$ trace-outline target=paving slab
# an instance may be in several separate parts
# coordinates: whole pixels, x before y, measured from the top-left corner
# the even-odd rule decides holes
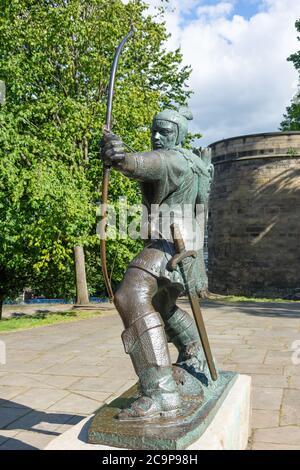
[[[276,364],[272,365],[258,364],[243,363],[239,364],[238,362],[237,366],[237,370],[242,373],[244,370],[246,374],[255,375],[255,374],[272,375],[280,376],[283,375],[284,371],[284,367],[282,366],[277,366]]]
[[[267,443],[261,442],[255,442],[252,446],[252,450],[273,450],[271,451],[278,450],[284,451],[291,450],[299,450],[300,448],[300,446],[298,445],[278,444]]]
[[[8,360],[6,364],[2,365],[0,365],[0,368],[3,373],[15,373],[16,375],[23,374],[27,372],[36,374],[43,373],[45,366],[45,365],[25,363],[26,364],[23,364],[20,359],[18,363],[15,362],[11,364],[9,360]],[[48,363],[47,368],[51,365]]]
[[[25,387],[8,386],[4,385],[0,385],[0,406],[2,401],[2,404],[4,400],[9,400],[13,398],[17,395],[26,391],[27,388]]]
[[[74,376],[52,375],[42,374],[36,375],[38,374],[26,374],[27,377],[30,377],[35,379],[40,387],[53,388],[62,389],[66,389],[71,386],[74,382],[78,381],[78,377]]]
[[[300,375],[298,376],[293,375],[291,376],[290,374],[289,379],[289,387],[295,389],[300,389]],[[300,374],[300,369],[299,372]]]
[[[255,429],[266,428],[270,428],[279,426],[279,409],[278,412],[274,412],[274,410],[261,410],[253,409],[252,412],[252,427],[255,427]]]
[[[61,375],[65,376],[86,377],[96,377],[102,375],[109,367],[109,363],[108,365],[107,361],[105,366],[85,365],[71,364],[73,365],[66,364],[62,364],[54,366],[51,366],[46,369],[44,369],[44,373],[48,375]]]
[[[83,391],[76,391],[76,395],[78,395],[86,398],[90,398],[98,403],[104,403],[110,401],[112,395],[114,395],[110,392],[96,391],[85,390]]]
[[[280,426],[295,425],[300,426],[300,394],[299,390],[295,389],[286,389],[284,391],[282,404],[280,418]]]
[[[118,390],[123,386],[127,384],[129,377],[123,375],[120,377],[118,376],[106,378],[105,377],[97,378],[90,377],[88,378],[83,378],[79,380],[70,386],[69,389],[73,391],[86,391],[84,390],[99,392],[108,392],[113,393]]]
[[[72,393],[68,393],[64,398],[58,401],[53,405],[49,407],[47,411],[52,412],[59,412],[77,414],[83,414],[87,415],[93,412],[103,403],[100,399],[99,401],[92,399],[88,398],[83,395]]]
[[[42,433],[33,432],[27,431],[21,431],[12,438],[6,441],[0,446],[0,450],[21,450],[25,449],[30,450],[34,450],[43,449],[47,444],[53,440],[53,435]]]
[[[267,349],[250,348],[252,349],[240,349],[235,347],[232,354],[229,357],[228,362],[239,363],[243,363],[262,364],[264,360],[267,353]]]
[[[14,397],[14,401],[19,404],[33,408],[37,410],[45,410],[58,401],[65,397],[69,393],[65,390],[59,390],[51,388],[43,388],[35,387],[28,390]]]
[[[254,443],[258,442],[262,442],[275,444],[286,445],[291,445],[296,446],[300,449],[300,426],[282,426],[280,427],[276,427],[264,429],[259,429],[254,431],[254,437],[253,441]]]
[[[18,432],[18,430],[0,430],[0,446],[5,442],[11,438],[13,438]]]
[[[288,365],[284,366],[284,374],[289,376],[293,376],[300,377],[300,364],[298,365]]]
[[[18,374],[13,370],[11,374],[7,374],[3,377],[0,380],[0,386],[21,387],[26,388],[37,387],[41,387],[41,383],[40,376],[39,374]],[[47,388],[47,385],[45,385],[45,388]]]
[[[5,407],[1,406],[0,421],[0,431],[5,428],[9,425],[16,421],[21,417],[30,412],[31,410],[26,407]]]
[[[278,388],[282,389],[288,387],[289,385],[289,379],[287,376],[271,374],[252,374],[252,382],[253,386],[257,387]]]
[[[273,363],[285,365],[291,365],[292,363],[292,352],[291,350],[283,351],[276,351],[270,350],[272,351],[268,351],[267,356],[266,354],[265,364],[273,364]]]
[[[283,389],[277,388],[257,387],[253,387],[252,392],[252,401],[254,409],[271,410],[279,410],[281,405],[283,394]]]

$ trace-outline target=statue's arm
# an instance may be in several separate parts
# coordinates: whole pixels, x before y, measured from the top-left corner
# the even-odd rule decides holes
[[[118,136],[111,134],[104,134],[101,145],[101,158],[107,165],[114,168],[129,177],[141,181],[166,181],[170,187],[169,190],[172,191],[181,183],[187,170],[188,165],[185,159],[176,150],[154,150],[149,152],[129,154],[125,153],[123,142]]]
[[[125,154],[125,158],[121,162],[117,163],[114,167],[125,175],[131,178],[135,179],[139,181],[158,181],[165,178],[166,172],[166,168],[163,157],[159,151],[155,151],[136,154]]]
[[[121,139],[116,135],[109,133],[104,133],[101,143],[101,157],[103,161],[107,166],[112,167],[129,177],[141,181],[157,181],[165,178],[165,166],[163,152],[159,151],[154,151],[142,153],[127,154],[124,149],[124,145]]]

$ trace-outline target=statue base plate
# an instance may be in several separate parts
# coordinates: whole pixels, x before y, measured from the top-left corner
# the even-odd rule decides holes
[[[202,385],[200,381],[179,367],[173,366],[173,375],[177,377],[177,381],[182,399],[182,409],[180,414],[172,418],[157,418],[149,420],[131,420],[123,421],[117,418],[121,410],[127,407],[140,396],[138,385],[135,385],[109,404],[103,406],[97,411],[88,431],[88,442],[92,444],[100,444],[131,449],[145,449],[166,450],[185,449],[199,438],[204,432],[212,421],[238,376],[234,372],[220,372],[217,381],[212,383],[208,386]]]
[[[238,375],[232,386],[229,389],[227,396],[219,408],[211,422],[201,436],[190,445],[186,450],[244,450],[247,446],[250,429],[251,407],[251,377],[244,375]],[[44,450],[93,450],[106,452],[117,448],[114,446],[109,446],[98,444],[88,444],[88,431],[94,418],[94,414],[84,419],[54,439],[46,446]],[[119,450],[122,445],[120,442]]]

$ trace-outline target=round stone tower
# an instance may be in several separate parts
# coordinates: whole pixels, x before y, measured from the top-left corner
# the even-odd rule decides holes
[[[300,132],[276,132],[242,136],[227,139],[212,144],[212,161],[216,167],[210,202],[208,249],[209,273],[209,290],[216,293],[255,296],[292,296],[300,290]]]

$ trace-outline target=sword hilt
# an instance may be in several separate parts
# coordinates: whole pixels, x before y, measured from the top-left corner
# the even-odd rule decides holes
[[[181,235],[180,230],[177,224],[172,223],[170,227],[173,241],[174,242],[176,254],[169,260],[166,267],[170,271],[174,271],[179,263],[185,259],[189,257],[196,258],[197,254],[196,250],[186,250],[185,247],[184,241]]]
[[[188,257],[191,257],[196,258],[197,254],[196,251],[192,250],[187,250],[189,251],[184,250],[184,251],[173,256],[168,262],[166,268],[171,272],[175,270],[178,264]]]

